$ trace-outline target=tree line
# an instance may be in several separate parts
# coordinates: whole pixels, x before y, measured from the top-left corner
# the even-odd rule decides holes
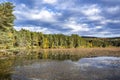
[[[19,31],[17,31],[13,28],[14,24],[15,17],[13,13],[14,9],[14,7],[12,3],[8,2],[4,3],[1,3],[0,6],[0,49],[7,49],[19,47],[32,48],[41,48],[45,49],[50,48],[73,48],[90,47],[105,47],[114,46],[119,47],[120,45],[120,38],[115,39],[101,38],[84,38],[76,34],[73,34],[69,36],[68,35],[60,34],[44,34],[41,32],[32,32],[28,30],[22,29]]]

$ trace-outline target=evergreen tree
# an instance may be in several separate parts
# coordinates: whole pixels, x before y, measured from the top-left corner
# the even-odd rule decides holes
[[[12,3],[8,2],[4,3],[1,3],[0,6],[0,46],[2,46],[3,44],[4,48],[9,48],[13,46],[13,37],[14,39],[13,31],[14,33],[13,24],[15,23],[13,23],[15,19],[15,17],[13,13],[13,11],[14,7]]]
[[[13,11],[14,7],[12,3],[8,2],[4,3],[1,3],[0,6],[0,27],[2,30],[6,30],[13,29],[13,23],[15,19],[15,17],[13,13]]]

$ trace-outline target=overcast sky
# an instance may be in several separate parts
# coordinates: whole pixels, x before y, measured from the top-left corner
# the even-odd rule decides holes
[[[5,1],[13,2],[16,7],[14,13],[17,19],[15,20],[15,24],[14,28],[18,30],[19,30],[22,28],[27,29],[33,31],[42,32],[46,34],[51,34],[56,33],[54,34],[60,33],[69,35],[70,34],[78,34],[82,36],[87,36],[106,37],[120,37],[120,0],[0,0],[0,2],[7,2]]]

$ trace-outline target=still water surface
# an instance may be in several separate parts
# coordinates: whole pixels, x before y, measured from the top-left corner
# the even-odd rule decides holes
[[[52,53],[44,54],[40,53],[36,56],[37,55],[33,55],[19,56],[13,59],[0,60],[1,61],[0,66],[0,80],[120,80],[120,57],[105,56],[93,57],[82,57],[75,55],[65,54],[61,53],[59,54],[55,54],[53,55]],[[48,55],[49,54],[51,55]]]

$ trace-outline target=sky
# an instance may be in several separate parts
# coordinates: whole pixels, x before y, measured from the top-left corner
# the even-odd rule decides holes
[[[10,1],[8,2],[12,2],[15,6],[13,14],[14,13],[16,17],[14,28],[17,30],[24,29],[26,29],[31,31],[42,32],[45,34],[63,34],[68,35],[73,34],[77,34],[81,36],[85,36],[104,37],[120,37],[120,0],[0,0],[0,3]]]

